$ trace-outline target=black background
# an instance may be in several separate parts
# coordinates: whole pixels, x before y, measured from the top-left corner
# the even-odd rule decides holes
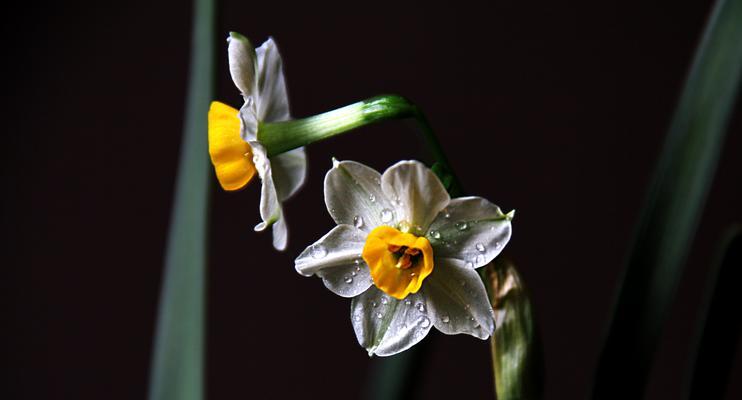
[[[381,93],[397,93],[412,99],[427,113],[468,193],[485,196],[505,209],[517,209],[513,238],[506,251],[516,262],[532,292],[545,347],[547,399],[581,399],[588,391],[618,275],[650,176],[711,2],[616,3],[463,1],[443,5],[366,2],[298,8],[290,3],[228,1],[219,4],[217,98],[238,107],[242,103],[228,75],[225,39],[229,30],[242,32],[258,44],[270,35],[277,40],[284,58],[293,116],[308,116]],[[8,373],[3,376],[12,398],[133,399],[145,397],[159,285],[182,128],[190,43],[191,7],[189,2],[136,0],[127,2],[35,3],[6,11],[3,20],[4,59],[3,241],[2,289],[10,333],[3,346]],[[334,225],[324,209],[322,179],[332,156],[360,161],[382,170],[399,159],[427,159],[412,123],[388,122],[311,146],[308,185],[285,207],[291,234],[288,250],[279,254],[270,247],[271,235],[253,233],[260,194],[257,184],[239,193],[224,193],[212,181],[208,292],[207,393],[209,398],[360,398],[367,372],[375,363],[356,342],[348,316],[349,302],[326,290],[319,279],[300,277],[293,268],[293,257]],[[741,221],[740,158],[742,118],[737,110],[652,374],[646,398],[679,398],[696,309],[710,258],[726,226]],[[488,343],[463,335],[450,337],[431,332],[431,356],[422,368],[414,398],[492,398]],[[742,390],[742,364],[739,352],[728,397],[738,399]]]

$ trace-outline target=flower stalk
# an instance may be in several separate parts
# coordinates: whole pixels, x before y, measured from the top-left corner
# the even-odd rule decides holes
[[[406,98],[396,95],[380,95],[330,111],[306,118],[277,122],[260,122],[257,136],[259,141],[265,146],[270,157],[345,133],[364,126],[387,120],[412,118],[416,120],[424,136],[425,141],[438,166],[435,170],[440,175],[442,180],[451,182],[447,190],[453,196],[460,196],[463,192],[460,183],[453,173],[444,151],[422,111],[413,103]]]

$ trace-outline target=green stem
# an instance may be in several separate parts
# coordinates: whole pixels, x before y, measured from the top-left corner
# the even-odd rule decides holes
[[[436,161],[451,178],[451,184],[449,191],[453,197],[464,193],[460,183],[453,173],[443,148],[434,133],[426,117],[417,106],[405,98],[397,95],[380,95],[327,112],[306,118],[288,121],[259,124],[258,139],[266,148],[269,156],[273,156],[348,132],[360,127],[387,120],[413,118],[417,121],[429,150],[432,154]]]

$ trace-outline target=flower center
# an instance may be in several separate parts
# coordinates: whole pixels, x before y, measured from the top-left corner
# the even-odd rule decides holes
[[[241,189],[247,185],[255,175],[256,169],[254,164],[251,146],[240,137],[240,122],[238,116],[239,111],[225,104],[215,101],[211,103],[208,115],[208,131],[209,151],[216,173],[218,180],[223,188],[229,191]]]
[[[429,241],[424,237],[418,237],[410,233],[401,231],[389,226],[378,226],[367,236],[362,255],[364,260],[370,268],[370,273],[375,285],[381,290],[395,298],[402,299],[411,293],[416,293],[420,288],[423,281],[433,270],[433,252]]]

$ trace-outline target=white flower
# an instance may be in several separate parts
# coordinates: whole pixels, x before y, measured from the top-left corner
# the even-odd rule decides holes
[[[431,170],[417,161],[402,161],[387,169],[383,175],[365,165],[351,161],[336,162],[326,176],[324,192],[326,204],[331,216],[338,225],[299,255],[295,262],[296,270],[304,276],[319,275],[328,289],[343,297],[352,297],[351,319],[358,342],[372,354],[387,356],[404,351],[421,340],[433,326],[445,334],[465,333],[483,339],[489,338],[494,328],[493,312],[484,286],[475,269],[484,266],[497,256],[510,238],[512,212],[506,215],[495,205],[480,197],[450,198],[443,185]]]
[[[295,193],[304,183],[306,172],[306,156],[304,148],[298,148],[269,158],[266,150],[257,137],[259,125],[263,122],[276,122],[290,119],[289,108],[281,57],[272,37],[255,50],[248,39],[232,31],[228,40],[229,67],[232,79],[244,97],[244,104],[239,111],[219,102],[213,102],[209,111],[209,145],[211,158],[219,181],[225,190],[238,190],[247,185],[257,172],[262,182],[260,206],[261,222],[254,229],[260,231],[273,226],[273,246],[279,250],[284,250],[287,244],[287,229],[281,203]]]

